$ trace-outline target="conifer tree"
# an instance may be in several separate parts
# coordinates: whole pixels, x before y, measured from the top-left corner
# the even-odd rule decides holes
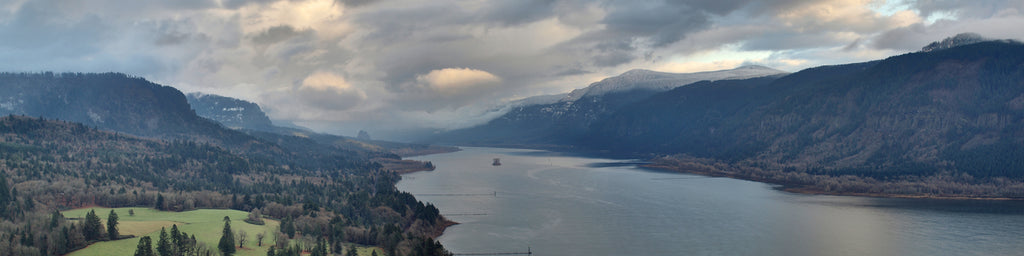
[[[164,207],[165,200],[163,196],[161,196],[163,195],[158,193],[154,208],[157,210],[165,210]]]
[[[317,243],[315,247],[311,253],[311,256],[327,256],[328,254],[327,247],[322,237],[317,238]]]
[[[152,244],[151,239],[149,236],[145,236],[140,239],[136,250],[134,255],[137,256],[154,256],[152,248]]]
[[[230,222],[230,218],[227,216],[225,216],[224,219],[225,224],[223,229],[222,236],[220,240],[218,245],[218,249],[225,255],[229,256],[235,254],[234,237],[233,239],[234,234],[231,229]]]
[[[0,172],[0,213],[5,213],[1,216],[7,216],[6,209],[12,197],[11,190],[8,186],[6,177]]]
[[[107,225],[107,232],[109,240],[114,240],[118,239],[119,235],[118,226],[117,228],[119,218],[115,211],[112,208],[108,216]]]
[[[156,247],[157,253],[161,256],[172,256],[170,249],[171,249],[170,240],[167,233],[165,228],[161,228],[159,239]]]
[[[102,224],[99,217],[95,212],[95,210],[90,210],[85,217],[85,222],[83,225],[83,235],[87,241],[96,240],[100,239],[102,234]]]
[[[354,244],[350,245],[346,254],[346,256],[356,256],[357,254],[357,250]]]
[[[171,232],[170,232],[172,255],[182,255],[185,248],[185,243],[188,237],[181,232],[179,230],[176,224],[172,224]]]

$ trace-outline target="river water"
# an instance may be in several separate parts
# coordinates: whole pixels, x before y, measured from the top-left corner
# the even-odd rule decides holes
[[[795,194],[773,189],[772,185],[742,180],[646,170],[621,160],[594,158],[533,150],[493,148],[464,148],[460,152],[414,157],[435,163],[436,170],[405,175],[398,188],[438,207],[443,215],[461,224],[450,227],[439,239],[450,251],[457,253],[497,253],[531,251],[538,255],[1024,255],[1024,201],[998,201],[892,199]],[[492,158],[501,158],[502,166],[491,166]]]

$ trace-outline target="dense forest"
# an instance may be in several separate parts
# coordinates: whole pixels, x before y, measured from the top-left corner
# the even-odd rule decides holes
[[[319,154],[282,163],[277,159],[263,158],[268,153],[250,154],[235,152],[209,143],[181,140],[162,140],[132,136],[94,128],[78,123],[10,115],[0,119],[0,208],[3,217],[0,226],[0,255],[60,255],[105,238],[83,235],[83,223],[58,217],[57,210],[97,205],[108,207],[140,206],[172,211],[182,211],[200,208],[226,208],[257,212],[263,216],[281,220],[283,224],[279,244],[304,251],[312,249],[320,239],[333,252],[341,252],[343,242],[380,246],[390,255],[443,255],[448,253],[432,240],[448,223],[432,205],[425,205],[409,194],[395,190],[398,175],[354,152],[350,155],[327,155]],[[286,146],[281,146],[282,154],[293,155]]]

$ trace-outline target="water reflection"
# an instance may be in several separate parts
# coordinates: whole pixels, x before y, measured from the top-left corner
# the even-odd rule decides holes
[[[399,185],[400,189],[414,193],[480,193],[497,191],[497,196],[417,196],[448,213],[488,213],[484,215],[457,215],[448,217],[462,224],[450,228],[440,240],[454,252],[521,251],[530,246],[538,255],[1015,255],[1024,250],[1024,203],[1002,201],[924,200],[828,196],[794,194],[773,189],[771,185],[741,180],[643,170],[626,161],[583,157],[532,150],[467,148],[462,152],[418,157],[433,162],[438,167],[435,171],[409,174]],[[490,158],[502,158],[503,166],[490,166]]]

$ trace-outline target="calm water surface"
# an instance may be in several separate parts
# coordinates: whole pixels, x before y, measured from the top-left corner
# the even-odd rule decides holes
[[[624,164],[619,160],[582,157],[535,150],[489,148],[465,148],[460,152],[416,157],[435,163],[436,171],[407,174],[397,188],[417,195],[418,199],[435,204],[449,219],[461,223],[449,228],[439,240],[450,250],[459,253],[533,251],[535,255],[1024,255],[1024,202],[888,199],[794,194],[775,190],[768,184],[733,179],[651,171]],[[491,166],[492,158],[501,158],[502,166]]]

